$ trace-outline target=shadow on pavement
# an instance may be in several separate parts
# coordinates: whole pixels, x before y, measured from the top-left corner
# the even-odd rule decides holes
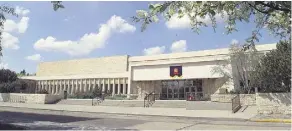
[[[0,123],[0,130],[24,130],[27,128],[23,127],[17,126],[9,124],[4,124]]]
[[[37,121],[45,121],[61,123],[67,123],[81,121],[94,120],[99,119],[101,118],[95,118],[79,117],[69,116],[59,115],[43,114],[27,113],[15,112],[1,111],[0,113],[0,117],[10,119],[8,118],[13,118],[17,120],[18,117],[20,120],[24,118],[26,119],[24,120],[32,120],[28,122]],[[23,122],[25,121],[20,121]]]
[[[75,116],[69,116],[61,114],[43,114],[23,112],[1,111],[0,112],[0,121],[3,125],[7,125],[7,129],[6,127],[2,129],[1,124],[0,126],[0,130],[25,130],[25,129],[32,130],[133,130],[127,128],[135,125],[144,123],[147,121],[139,120],[131,120],[115,118],[93,118],[85,117],[80,114],[83,117]],[[8,128],[8,125],[12,126]]]

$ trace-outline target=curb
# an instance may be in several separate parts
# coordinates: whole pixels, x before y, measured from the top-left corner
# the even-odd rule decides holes
[[[255,120],[251,120],[249,121],[258,122],[272,122],[285,123],[291,123],[291,119],[253,119]]]

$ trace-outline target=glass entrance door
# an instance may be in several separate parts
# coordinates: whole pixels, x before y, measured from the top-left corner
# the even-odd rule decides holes
[[[162,87],[161,98],[159,99],[164,100],[185,100],[187,97],[186,93],[187,94],[193,93],[197,98],[195,99],[200,100],[202,96],[203,98],[202,85],[202,80],[198,79],[199,80],[172,80],[162,81],[161,84]]]

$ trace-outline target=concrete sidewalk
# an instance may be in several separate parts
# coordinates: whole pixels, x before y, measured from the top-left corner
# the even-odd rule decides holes
[[[187,117],[209,118],[222,118],[237,119],[241,119],[246,120],[251,118],[255,116],[256,112],[253,108],[248,111],[235,113],[235,114],[231,113],[231,111],[219,110],[188,110],[181,108],[154,108],[132,107],[120,107],[98,106],[94,106],[72,105],[66,105],[44,104],[46,105],[40,104],[32,104],[18,103],[14,103],[0,102],[0,106],[9,107],[27,108],[34,109],[56,110],[61,111],[75,111],[79,112],[104,113],[125,114],[134,115],[144,115],[165,116]]]

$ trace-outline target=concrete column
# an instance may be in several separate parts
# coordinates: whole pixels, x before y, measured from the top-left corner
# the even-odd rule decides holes
[[[59,94],[62,93],[62,95],[66,87],[66,82],[64,81],[67,81],[63,79],[62,81],[61,79],[61,89],[59,93]]]
[[[51,95],[52,91],[52,81],[50,79],[48,82],[48,93],[50,93]]]
[[[71,94],[75,94],[77,92],[78,86],[78,79],[74,79],[76,80],[73,80],[74,85],[73,89],[73,93]]]
[[[69,88],[66,89],[69,95],[70,93],[71,95],[72,88],[71,90],[70,86],[72,83],[70,79],[68,79],[67,82],[68,86],[67,87]]]
[[[72,85],[73,87],[72,80],[73,79],[68,79],[67,83],[68,85],[66,91],[67,89],[68,94],[71,94],[72,90]],[[70,89],[70,87],[71,87],[71,88]]]
[[[102,91],[105,91],[105,79],[102,79],[102,83],[103,87],[102,85]]]
[[[84,82],[83,84],[83,79],[80,79],[79,82],[80,83],[78,88],[78,92],[81,92],[83,87],[85,86],[83,86]]]
[[[43,82],[45,81],[40,81],[41,87],[40,89],[42,90],[44,88],[43,84],[44,86]]]
[[[94,79],[93,84],[92,90],[91,91],[95,90],[97,81],[98,80]]]
[[[68,79],[64,81],[64,90],[68,91],[66,92],[69,93],[68,89],[69,91],[68,87],[69,89],[69,79]]]
[[[112,91],[112,95],[115,95],[115,79],[113,79],[113,81],[112,86],[113,84],[112,89],[113,87]]]
[[[127,98],[130,98],[131,92],[131,82],[128,81],[127,94]]]
[[[45,89],[44,86],[45,81],[43,79],[41,82],[41,90]]]
[[[48,93],[51,93],[50,89],[51,91],[50,87],[51,89],[51,84],[49,80],[47,80],[46,83],[46,88],[48,89],[46,89]]]
[[[107,82],[107,86],[108,84],[107,90],[110,90],[110,79],[108,77]]]
[[[53,94],[56,94],[57,92],[58,84],[58,80],[54,80],[54,85],[53,92],[54,90]]]
[[[75,80],[73,79],[72,78],[70,82],[71,84],[72,85],[70,89],[71,90],[70,94],[73,94],[74,92],[75,84]]]
[[[123,87],[123,94],[126,94],[126,81],[124,77],[123,79],[123,83],[122,81]]]
[[[102,79],[97,79],[98,81],[98,88],[102,88],[101,85]]]
[[[117,81],[118,85],[118,90],[117,94],[121,94],[120,85],[120,79],[118,77],[118,83]]]
[[[60,80],[59,83],[60,81],[59,86],[60,86],[58,90],[57,94],[61,94],[59,93],[63,92],[64,88],[63,90],[64,86],[64,85],[63,81],[65,80]]]
[[[54,94],[58,93],[57,92],[58,87],[59,85],[59,81],[57,80],[55,80],[54,85],[55,85],[54,88]]]
[[[44,81],[45,90],[48,91],[48,81],[46,81],[48,80]]]
[[[55,93],[53,94],[58,94],[60,87],[60,80],[56,80],[56,87],[55,85],[56,89],[55,87]]]
[[[88,84],[89,84],[89,80],[87,79],[85,79],[84,82],[83,92],[87,92]]]
[[[50,87],[51,91],[50,90],[51,94],[54,94],[54,89],[55,85],[54,87],[55,83],[54,82],[56,81],[53,80],[50,82],[51,88]]]

